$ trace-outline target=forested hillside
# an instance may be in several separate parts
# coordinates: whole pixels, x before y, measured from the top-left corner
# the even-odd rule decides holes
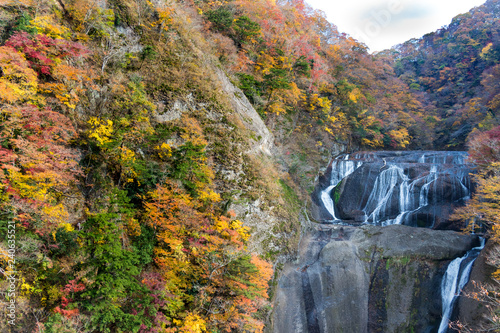
[[[484,5],[474,8],[469,12],[458,16],[446,27],[417,39],[408,41],[400,45],[396,49],[383,53],[392,55],[396,61],[393,66],[397,76],[415,92],[424,92],[430,108],[440,120],[436,130],[436,146],[442,148],[462,148],[468,136],[472,131],[490,129],[499,123],[500,79],[500,25],[500,5],[498,1],[488,0]]]
[[[0,312],[2,332],[262,332],[271,310],[269,298],[283,261],[293,257],[300,235],[307,198],[320,169],[327,164],[333,152],[369,149],[463,148],[468,133],[494,128],[499,102],[499,70],[498,1],[488,1],[486,5],[454,20],[450,27],[387,52],[371,56],[364,45],[337,30],[335,26],[301,0],[245,0],[223,1],[193,0],[8,0],[0,2],[0,227],[3,304],[14,304],[14,310]]]

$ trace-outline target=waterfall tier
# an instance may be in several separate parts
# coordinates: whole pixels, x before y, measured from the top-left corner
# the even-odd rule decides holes
[[[454,207],[462,204],[470,197],[471,189],[470,173],[472,169],[466,161],[468,155],[464,152],[443,152],[424,151],[420,152],[364,152],[351,155],[345,155],[333,160],[313,196],[313,200],[319,206],[317,219],[323,222],[340,222],[348,224],[366,224],[381,225],[402,224],[410,226],[440,229],[454,228],[448,221],[449,216]]]

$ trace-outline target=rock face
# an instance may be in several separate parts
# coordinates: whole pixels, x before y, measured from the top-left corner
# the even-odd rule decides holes
[[[318,185],[312,199],[317,205],[317,219],[321,221],[341,220],[350,224],[368,223],[378,225],[402,224],[411,226],[438,229],[459,229],[454,225],[449,223],[449,216],[455,206],[462,205],[471,194],[470,168],[466,161],[466,152],[373,152],[349,155],[333,161],[329,171],[330,180],[329,185],[324,181]]]
[[[217,68],[216,73],[220,81],[222,90],[229,98],[229,100],[233,109],[238,116],[245,127],[251,134],[252,141],[254,141],[252,145],[251,152],[262,152],[270,156],[274,146],[274,137],[264,123],[262,119],[241,90],[231,83],[229,79],[221,69]]]
[[[356,333],[371,332],[436,332],[441,316],[440,282],[450,260],[462,255],[479,242],[475,236],[467,236],[451,231],[439,231],[395,225],[385,227],[365,226],[357,228],[323,225],[305,235],[302,240],[299,261],[286,266],[276,291],[272,330],[277,333],[290,332],[307,332],[311,333],[336,332]]]

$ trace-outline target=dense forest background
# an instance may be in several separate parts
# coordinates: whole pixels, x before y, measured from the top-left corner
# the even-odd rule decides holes
[[[116,0],[7,0],[0,3],[0,221],[2,290],[10,290],[8,274],[17,276],[15,295],[5,295],[5,302],[16,301],[16,320],[12,326],[6,312],[0,314],[2,330],[44,332],[262,332],[271,310],[269,297],[282,261],[293,255],[300,235],[304,206],[320,168],[325,166],[333,152],[372,149],[470,149],[478,166],[479,194],[456,216],[483,224],[498,239],[498,191],[500,79],[499,0],[488,0],[485,4],[455,18],[448,27],[377,54],[368,54],[366,46],[339,31],[319,12],[300,0],[236,0],[232,1]],[[259,124],[234,112],[234,100],[249,100],[271,132],[271,143],[248,128]],[[252,226],[247,215],[251,208],[266,217]],[[241,89],[227,95],[223,81]],[[498,256],[491,254],[492,266],[498,266]]]

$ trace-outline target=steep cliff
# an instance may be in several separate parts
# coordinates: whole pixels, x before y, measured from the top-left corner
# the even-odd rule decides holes
[[[448,263],[457,256],[461,256],[478,242],[477,237],[464,235],[451,231],[436,231],[397,225],[385,227],[365,226],[358,228],[323,225],[310,232],[302,239],[300,247],[300,256],[297,262],[287,265],[277,288],[272,326],[274,332],[427,332],[436,331],[441,318],[440,286],[442,277]]]

